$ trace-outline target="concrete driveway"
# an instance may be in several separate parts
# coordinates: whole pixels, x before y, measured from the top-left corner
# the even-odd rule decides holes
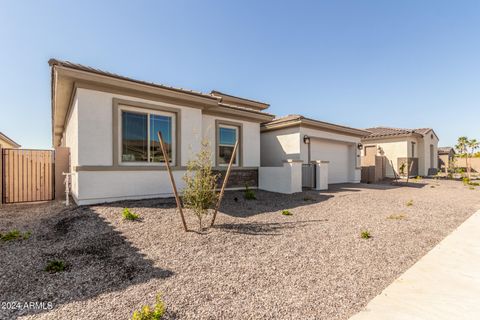
[[[370,301],[364,310],[353,316],[349,320],[380,319],[398,320],[433,319],[437,320],[464,319],[480,319],[480,209],[396,280],[379,295]]]

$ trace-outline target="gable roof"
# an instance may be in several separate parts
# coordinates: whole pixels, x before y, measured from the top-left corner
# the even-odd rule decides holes
[[[262,131],[267,131],[289,127],[296,126],[302,126],[311,127],[315,129],[324,130],[328,130],[337,132],[343,134],[356,136],[361,137],[366,135],[370,132],[363,130],[345,126],[322,121],[317,120],[305,117],[297,114],[293,114],[282,117],[276,118],[271,121],[263,123],[261,124]]]
[[[0,133],[0,140],[3,140],[7,142],[13,146],[15,148],[19,148],[22,146],[20,145],[10,138],[1,132]]]
[[[408,129],[402,128],[380,127],[375,127],[371,128],[364,129],[371,133],[362,138],[368,140],[378,139],[385,138],[390,138],[403,137],[412,136],[423,137],[431,131],[435,134],[432,128],[426,128]]]
[[[263,122],[273,119],[273,115],[262,111],[267,104],[260,103],[261,107],[245,104],[237,104],[236,99],[241,102],[242,98],[235,97],[235,100],[228,103],[222,102],[222,97],[197,91],[180,88],[139,80],[79,64],[50,58],[48,62],[51,67],[52,107],[52,137],[54,146],[59,145],[72,100],[76,90],[79,87],[100,91],[115,92],[129,96],[139,96],[146,99],[156,100],[163,99],[179,101],[186,105],[203,109],[205,113],[218,114],[226,117],[243,118],[258,122]],[[250,103],[259,103],[252,100],[244,99]]]
[[[454,155],[456,153],[454,148],[452,147],[438,147],[438,154],[448,154],[453,151]]]

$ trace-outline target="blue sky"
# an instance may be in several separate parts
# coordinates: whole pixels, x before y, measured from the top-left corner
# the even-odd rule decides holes
[[[480,1],[353,1],[176,1],[71,1],[0,1],[0,130],[25,147],[46,148],[51,147],[50,72],[47,62],[51,57],[73,61],[135,78],[207,92],[213,89],[270,103],[270,112],[279,115],[298,113],[321,120],[361,128],[380,125],[396,127],[433,127],[441,139],[440,145],[453,145],[459,135],[480,138]]]

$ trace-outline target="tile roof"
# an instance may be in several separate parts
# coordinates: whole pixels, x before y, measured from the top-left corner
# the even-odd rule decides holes
[[[360,129],[345,126],[308,118],[301,115],[295,114],[285,116],[276,118],[271,121],[262,124],[262,127],[270,128],[285,124],[286,125],[290,124],[295,125],[301,123],[312,125],[320,129],[329,129],[342,132],[347,132],[359,136],[366,135],[367,131]]]
[[[271,114],[264,112],[259,111],[255,109],[242,106],[233,105],[233,104],[220,103],[221,98],[213,93],[220,93],[217,91],[213,91],[210,93],[205,93],[198,91],[181,88],[177,87],[169,86],[152,82],[143,81],[113,73],[99,69],[72,62],[55,59],[51,58],[48,62],[50,66],[59,66],[73,69],[97,74],[115,78],[128,81],[151,86],[183,93],[199,96],[210,99],[219,101],[219,106],[222,107],[255,113],[265,115],[272,116]],[[257,102],[253,100],[236,97],[236,98]]]
[[[371,132],[371,134],[364,137],[366,139],[380,138],[387,137],[392,137],[407,136],[416,134],[424,135],[433,129],[429,128],[425,128],[409,129],[401,128],[379,127],[375,127],[373,128],[368,128],[364,130]]]
[[[438,153],[441,154],[449,154],[453,149],[454,153],[455,153],[455,152],[454,148],[450,147],[438,147]]]

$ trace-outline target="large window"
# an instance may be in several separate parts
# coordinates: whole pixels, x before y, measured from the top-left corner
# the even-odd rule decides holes
[[[122,147],[121,162],[126,163],[142,162],[145,163],[164,163],[165,161],[159,145],[158,132],[162,132],[162,136],[169,159],[171,163],[175,163],[175,137],[174,130],[175,116],[174,114],[159,112],[143,112],[127,109],[121,111],[122,135],[122,139],[121,143]]]
[[[225,165],[229,164],[234,148],[234,147],[239,135],[239,128],[235,126],[223,125],[219,125],[218,130],[218,147],[217,145],[218,151],[218,165]],[[234,161],[233,165],[238,165],[239,154],[238,149]]]

